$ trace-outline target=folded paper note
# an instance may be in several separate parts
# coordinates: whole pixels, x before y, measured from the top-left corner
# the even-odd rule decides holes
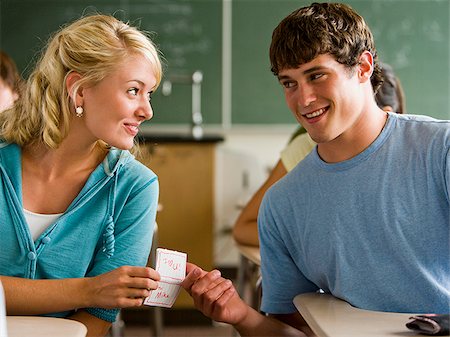
[[[155,269],[159,272],[161,279],[158,283],[158,288],[151,291],[150,295],[145,299],[143,304],[150,306],[172,307],[180,291],[180,283],[184,280],[185,276],[187,256],[185,253],[161,248],[157,248],[156,253],[156,264]]]

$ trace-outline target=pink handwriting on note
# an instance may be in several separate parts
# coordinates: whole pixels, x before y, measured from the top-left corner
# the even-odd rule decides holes
[[[150,296],[145,299],[143,304],[153,306],[171,307],[175,301],[180,291],[180,284],[185,277],[187,255],[184,253],[161,248],[157,248],[156,265],[155,269],[160,273],[161,279],[158,283],[158,288],[150,292]]]
[[[159,248],[157,250],[157,259],[156,270],[161,274],[161,280],[164,281],[178,284],[182,282],[185,277],[186,264],[187,256],[185,253]]]
[[[162,262],[165,265],[169,268],[170,268],[175,271],[180,269],[180,263],[175,261],[174,259],[164,258]]]
[[[145,299],[143,304],[151,306],[171,307],[175,301],[178,295],[180,290],[180,286],[178,285],[163,282],[159,282],[158,289],[151,291],[150,296]]]

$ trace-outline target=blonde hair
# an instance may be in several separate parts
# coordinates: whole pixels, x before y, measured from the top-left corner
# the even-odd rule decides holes
[[[57,148],[68,134],[72,115],[70,107],[71,102],[70,95],[76,92],[82,84],[95,85],[103,79],[130,55],[137,54],[145,56],[152,64],[157,83],[154,89],[159,85],[162,75],[162,68],[158,50],[149,37],[143,32],[111,16],[98,14],[84,17],[59,30],[49,41],[46,49],[38,61],[35,69],[30,76],[26,84],[24,95],[18,101],[15,107],[0,115],[0,136],[7,141],[16,143],[21,146],[31,144],[40,143],[52,148]],[[66,76],[74,71],[78,73],[83,77],[77,84],[72,93],[67,93],[66,82]]]

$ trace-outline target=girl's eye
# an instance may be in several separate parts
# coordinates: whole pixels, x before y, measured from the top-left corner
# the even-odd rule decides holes
[[[128,92],[133,95],[136,96],[138,92],[138,89],[136,88],[132,88],[128,89]]]
[[[148,101],[150,102],[151,101],[153,92],[149,92],[147,93],[148,97]]]

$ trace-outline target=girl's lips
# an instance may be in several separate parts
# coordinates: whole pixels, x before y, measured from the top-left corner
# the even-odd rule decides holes
[[[136,136],[139,131],[139,129],[138,125],[134,124],[124,124],[124,127],[127,132],[134,137],[135,136]]]

